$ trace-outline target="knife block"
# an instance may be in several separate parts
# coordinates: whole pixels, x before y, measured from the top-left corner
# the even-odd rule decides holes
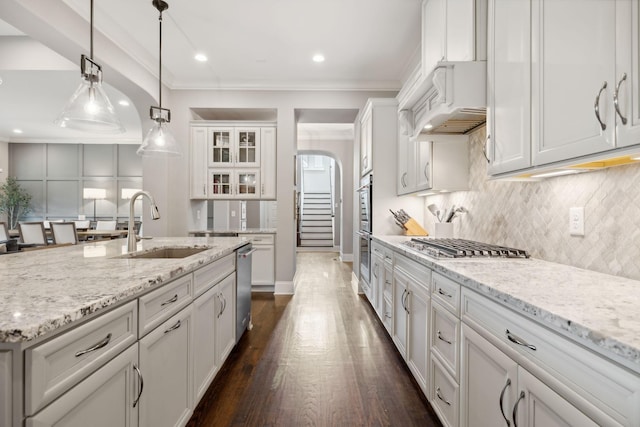
[[[411,218],[403,225],[407,228],[406,229],[404,233],[407,236],[427,236],[428,232],[422,227],[412,218]]]

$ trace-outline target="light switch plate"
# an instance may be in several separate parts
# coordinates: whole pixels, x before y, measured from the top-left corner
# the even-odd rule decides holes
[[[584,207],[571,207],[569,213],[569,231],[570,235],[577,236],[584,236]]]

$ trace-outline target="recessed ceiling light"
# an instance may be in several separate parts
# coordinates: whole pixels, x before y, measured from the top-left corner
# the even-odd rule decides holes
[[[24,132],[20,129],[13,129],[13,133],[20,134],[21,134]]]
[[[126,100],[120,100],[118,103],[119,105],[124,106],[125,106],[125,107],[130,105],[130,103]]]
[[[315,54],[312,59],[313,59],[314,62],[319,63],[326,61],[324,55],[320,54]]]
[[[198,61],[201,62],[206,62],[208,59],[206,55],[201,53],[197,53],[194,58]]]

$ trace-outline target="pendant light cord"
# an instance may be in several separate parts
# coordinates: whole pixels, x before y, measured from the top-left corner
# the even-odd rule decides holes
[[[94,6],[94,0],[91,0],[90,3],[90,59],[93,60],[93,26]]]
[[[159,107],[162,108],[162,87],[161,89],[162,83],[162,10],[160,10],[159,17]]]

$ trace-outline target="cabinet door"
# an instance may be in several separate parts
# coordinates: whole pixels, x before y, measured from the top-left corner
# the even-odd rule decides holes
[[[406,300],[409,280],[407,276],[401,272],[395,269],[393,273],[393,340],[400,353],[404,357],[406,357],[407,341],[407,329],[408,323],[406,305]]]
[[[432,141],[423,141],[417,140],[415,144],[415,153],[414,162],[416,162],[415,181],[415,190],[427,190],[432,188],[432,165],[431,161],[432,155]]]
[[[488,69],[488,95],[486,156],[489,162],[488,171],[492,175],[531,167],[531,51],[530,47],[531,41],[531,0],[489,0]]]
[[[414,185],[415,165],[414,152],[415,140],[405,135],[399,135],[397,150],[398,163],[397,170],[397,179],[396,190],[398,195],[408,194],[413,191]]]
[[[235,135],[232,128],[208,128],[208,153],[207,158],[209,167],[230,167],[234,162],[234,157]]]
[[[234,178],[235,176],[232,170],[209,169],[208,174],[208,182],[209,198],[217,198],[228,199],[233,197],[235,192],[234,183]]]
[[[236,284],[235,275],[230,275],[217,285],[217,291],[216,328],[216,348],[217,356],[216,360],[218,365],[221,366],[235,345],[236,319],[235,309],[236,303]]]
[[[410,283],[409,295],[406,299],[406,305],[408,309],[408,318],[407,363],[415,378],[425,394],[428,395],[429,342],[428,338],[429,328],[428,322],[429,316],[429,294],[427,290],[423,289],[421,285]]]
[[[595,427],[599,425],[588,417],[574,406],[527,371],[521,367],[518,367],[518,385],[520,390],[517,403],[513,413],[517,419],[517,426],[538,427],[564,427],[568,426]]]
[[[617,71],[616,89],[618,89],[618,112],[616,113],[617,145],[622,146],[636,145],[640,143],[640,4],[636,1],[631,2],[617,2],[617,9],[618,16],[617,23],[617,39],[616,66]]]
[[[140,349],[140,369],[144,378],[144,389],[140,401],[140,422],[142,426],[156,427],[185,425],[192,413],[193,403],[193,385],[192,358],[191,354],[193,342],[192,305],[190,305],[159,326],[139,341]]]
[[[207,128],[203,127],[193,127],[191,131],[190,160],[190,195],[192,199],[201,199],[207,197]]]
[[[110,427],[115,426],[134,427],[138,425],[138,406],[134,406],[140,390],[139,385],[139,377],[136,373],[138,358],[138,345],[132,345],[109,362],[35,415],[26,419],[25,424],[28,427],[61,426],[70,427]],[[145,394],[148,390],[145,376],[145,386],[143,390]]]
[[[194,390],[195,402],[199,401],[207,390],[209,386],[219,369],[216,358],[216,307],[218,288],[214,286],[195,300],[193,304],[194,345],[193,349],[194,383]]]
[[[236,154],[234,160],[236,166],[243,167],[260,167],[260,141],[261,133],[259,128],[238,128],[235,130],[236,140]]]
[[[275,250],[273,245],[255,245],[254,243],[253,248],[257,250],[252,254],[252,280],[251,282],[252,286],[275,285],[275,270],[274,266],[275,262]]]
[[[539,0],[532,4],[532,101],[533,165],[541,165],[615,148],[615,125],[612,99],[616,81],[616,13],[617,1],[585,0]]]
[[[256,199],[260,197],[260,180],[259,182],[260,172],[257,168],[252,170],[240,170],[234,171],[235,175],[235,181],[236,185],[235,192],[236,197],[243,199]]]
[[[446,56],[445,48],[446,20],[446,0],[424,0],[422,6],[422,60],[423,72],[426,76],[432,71],[439,61],[443,61]]]
[[[474,427],[479,425],[488,426],[502,427],[511,425],[512,409],[515,403],[517,387],[517,364],[510,358],[467,325],[463,323],[461,337],[462,350],[461,348],[460,391],[461,414],[460,423],[461,427]]]
[[[447,61],[472,61],[476,59],[476,31],[480,34],[482,29],[477,29],[476,18],[476,0],[446,0],[446,47],[445,56]]]
[[[363,176],[372,170],[372,155],[373,133],[373,112],[370,106],[365,112],[361,120],[360,143],[360,167],[361,175]]]
[[[261,190],[260,195],[260,199],[276,199],[276,177],[277,179],[276,162],[277,149],[276,140],[276,128],[262,128],[261,133],[260,160],[260,170],[261,174],[260,179]]]

